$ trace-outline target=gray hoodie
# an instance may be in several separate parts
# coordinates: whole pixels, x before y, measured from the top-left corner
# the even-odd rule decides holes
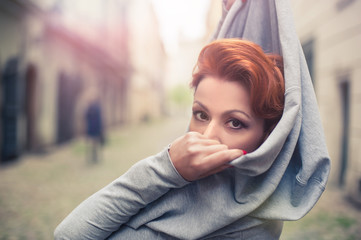
[[[231,162],[235,167],[194,182],[187,182],[176,171],[170,160],[167,149],[154,156],[141,160],[119,178],[84,201],[58,226],[55,232],[55,239],[144,239],[278,239],[282,228],[282,221],[300,219],[315,205],[325,188],[330,169],[330,162],[325,142],[315,95],[301,46],[297,37],[288,0],[251,0],[246,1],[236,0],[229,12],[225,9],[214,38],[242,38],[250,40],[262,46],[265,52],[277,53],[283,56],[286,89],[285,94],[285,108],[281,120],[265,142],[255,151],[238,158]]]

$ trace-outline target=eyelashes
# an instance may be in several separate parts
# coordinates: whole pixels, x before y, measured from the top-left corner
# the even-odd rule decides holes
[[[243,124],[240,120],[236,119],[231,119],[227,121],[226,124],[229,128],[234,129],[238,129],[236,130],[247,127],[244,125],[246,124]]]
[[[241,120],[237,118],[231,117],[225,121],[224,125],[228,128],[232,130],[238,130],[249,127],[248,126],[247,124],[246,124]],[[210,120],[210,119],[209,115],[204,111],[202,111],[196,110],[198,111],[193,111],[193,115],[194,119],[200,122],[206,122]]]
[[[193,116],[194,116],[196,120],[202,121],[206,121],[209,120],[209,117],[207,113],[203,111],[193,111]]]

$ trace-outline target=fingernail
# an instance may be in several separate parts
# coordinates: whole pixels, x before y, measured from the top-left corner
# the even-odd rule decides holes
[[[243,150],[242,149],[243,155],[246,155],[247,153],[247,151]]]

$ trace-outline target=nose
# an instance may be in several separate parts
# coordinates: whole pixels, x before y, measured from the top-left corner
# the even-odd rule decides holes
[[[220,136],[219,138],[220,131],[219,127],[215,121],[210,121],[205,130],[203,134],[205,136],[210,139],[212,139],[220,141]]]

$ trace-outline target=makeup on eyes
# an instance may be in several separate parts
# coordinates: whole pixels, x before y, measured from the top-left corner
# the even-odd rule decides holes
[[[193,110],[193,115],[196,119],[200,121],[204,121],[208,120],[209,117],[208,114],[203,111],[195,110]]]
[[[244,123],[245,122],[241,120],[236,118],[232,118],[230,119],[225,123],[227,127],[233,130],[239,130],[244,128],[248,128],[248,125]]]
[[[228,110],[221,114],[221,121],[225,123],[223,124],[228,128],[232,130],[239,130],[244,128],[248,128],[249,125],[251,120],[248,114],[247,114],[240,110]],[[204,122],[209,120],[212,118],[208,112],[209,112],[207,107],[206,107],[202,104],[198,102],[196,102],[196,103],[192,108],[193,116],[197,121]]]

